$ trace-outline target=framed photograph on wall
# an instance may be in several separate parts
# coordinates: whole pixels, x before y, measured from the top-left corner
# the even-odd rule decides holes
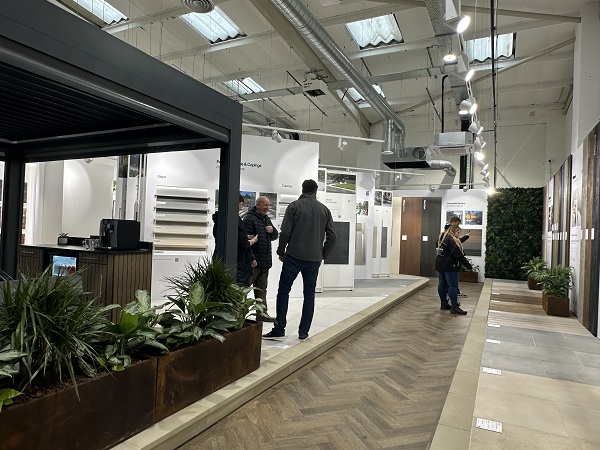
[[[463,217],[464,211],[462,210],[447,210],[446,213],[446,224],[450,222],[450,218],[454,217],[455,216],[461,219],[461,222],[463,222]]]
[[[483,223],[483,211],[475,210],[466,210],[465,213],[464,222],[463,220],[464,225],[482,225]]]

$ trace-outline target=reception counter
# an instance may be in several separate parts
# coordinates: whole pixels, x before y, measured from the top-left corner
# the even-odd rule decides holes
[[[142,249],[136,250],[107,250],[85,249],[81,246],[73,245],[42,244],[32,245],[21,245],[19,252],[19,272],[26,276],[35,276],[41,274],[45,268],[57,261],[61,261],[60,273],[67,273],[78,270],[82,278],[82,286],[85,292],[90,292],[96,304],[101,305],[118,304],[123,306],[133,300],[137,289],[146,290],[150,295],[151,285],[152,263],[152,252],[150,243],[141,243]],[[117,319],[120,309],[114,309],[111,315],[113,321]]]

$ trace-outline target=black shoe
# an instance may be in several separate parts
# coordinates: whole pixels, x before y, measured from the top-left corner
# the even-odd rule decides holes
[[[285,334],[274,332],[276,331],[272,330],[271,331],[263,335],[263,339],[274,340],[282,340],[285,338]]]
[[[256,321],[261,322],[267,322],[274,323],[276,319],[266,314],[257,314],[256,317]]]
[[[463,310],[458,306],[451,308],[451,314],[466,315],[467,313],[468,312]]]
[[[449,310],[451,309],[451,305],[446,303],[447,304],[441,304],[440,309],[441,310]]]
[[[308,333],[304,334],[299,334],[299,339],[303,341],[307,339],[309,337]]]

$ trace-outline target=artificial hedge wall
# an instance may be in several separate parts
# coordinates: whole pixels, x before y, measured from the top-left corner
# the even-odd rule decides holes
[[[485,277],[502,279],[525,280],[521,266],[535,256],[541,256],[543,220],[543,188],[500,188],[495,195],[488,197],[488,207],[486,237]]]

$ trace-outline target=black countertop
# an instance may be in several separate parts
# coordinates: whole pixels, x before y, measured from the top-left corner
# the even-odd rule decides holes
[[[21,247],[30,247],[47,249],[52,250],[56,250],[68,252],[80,251],[92,253],[106,254],[109,253],[113,254],[132,253],[146,253],[150,251],[150,250],[146,248],[142,248],[135,250],[126,250],[107,248],[87,249],[82,246],[70,245],[59,245],[55,243],[53,244],[21,244]]]

